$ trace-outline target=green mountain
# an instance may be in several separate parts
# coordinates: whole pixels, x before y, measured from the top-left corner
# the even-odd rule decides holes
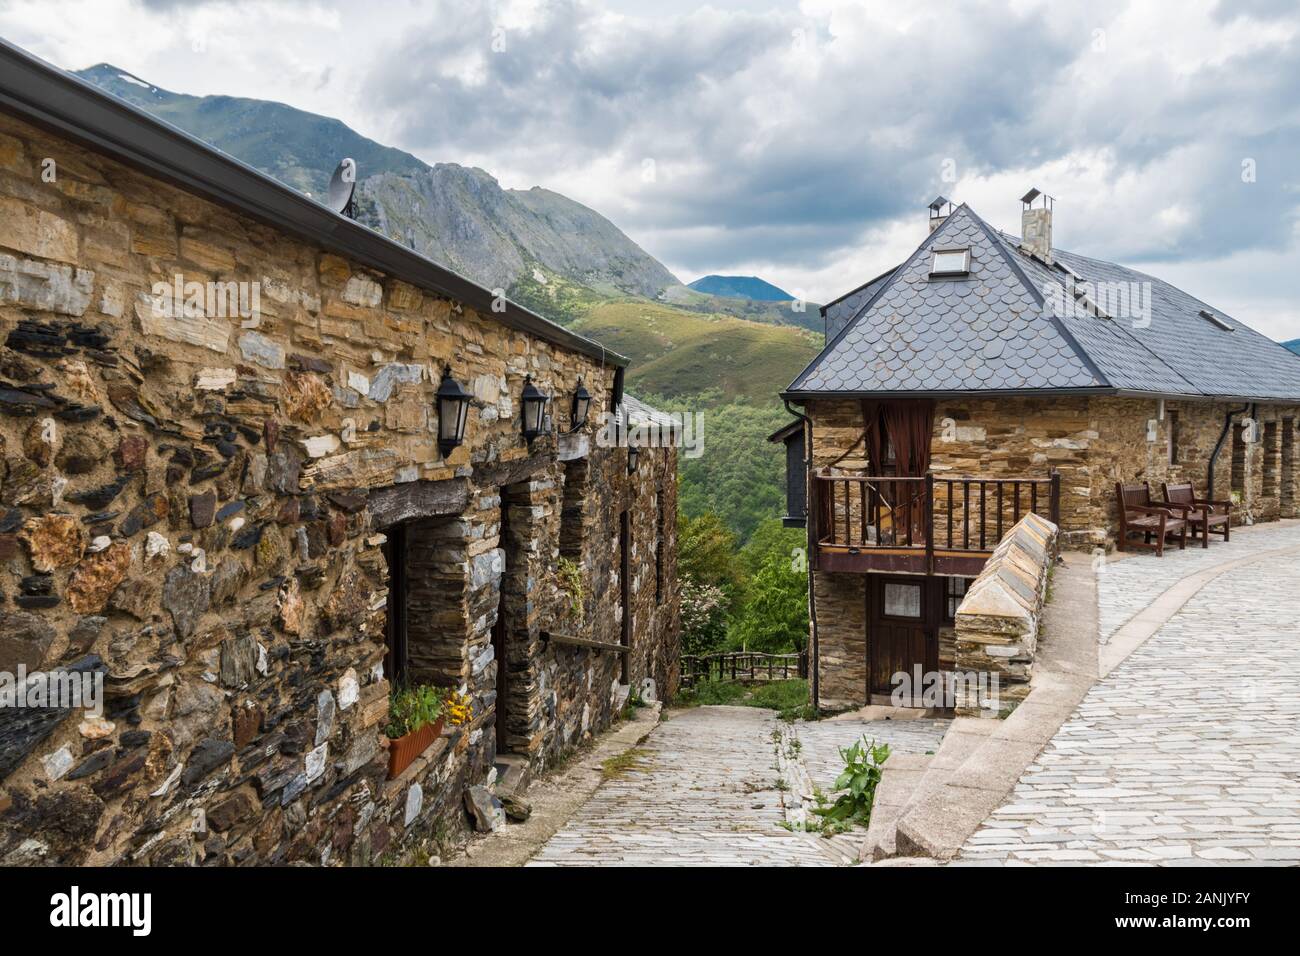
[[[731,276],[709,275],[689,283],[688,287],[702,293],[728,298],[745,299],[757,301],[792,301],[794,296],[760,278],[753,276]]]
[[[1300,355],[1300,339],[1296,339],[1287,342],[1281,343],[1284,347]]]

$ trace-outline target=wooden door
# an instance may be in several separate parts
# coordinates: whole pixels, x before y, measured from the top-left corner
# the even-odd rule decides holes
[[[896,687],[895,674],[909,674],[913,698],[918,704],[925,676],[938,670],[937,624],[934,620],[934,578],[870,575],[867,586],[868,620],[868,698],[892,695]]]

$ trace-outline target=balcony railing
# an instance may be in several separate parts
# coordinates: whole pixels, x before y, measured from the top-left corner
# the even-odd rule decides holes
[[[1002,537],[1026,513],[1037,513],[1059,524],[1060,476],[1055,470],[1047,478],[1018,478],[938,477],[931,473],[921,477],[858,476],[854,475],[814,476],[811,483],[816,567],[823,570],[879,570],[918,573],[976,574]]]

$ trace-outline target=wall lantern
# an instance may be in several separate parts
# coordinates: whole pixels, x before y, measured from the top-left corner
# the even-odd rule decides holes
[[[627,460],[628,474],[632,474],[636,472],[637,468],[639,453],[639,446],[628,444],[628,460]]]
[[[572,400],[571,425],[570,432],[576,432],[586,424],[590,408],[592,397],[580,378]]]
[[[471,396],[452,376],[448,365],[436,394],[438,418],[438,443],[441,454],[445,457],[456,447],[463,443],[470,400]]]
[[[549,397],[534,386],[531,381],[531,376],[527,376],[521,398],[523,417],[523,434],[526,440],[530,442],[542,435],[545,410]]]

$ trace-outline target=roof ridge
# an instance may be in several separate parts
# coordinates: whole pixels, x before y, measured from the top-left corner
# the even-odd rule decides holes
[[[825,344],[823,349],[796,377],[784,391],[793,391],[814,372],[851,329],[864,317],[871,307],[885,292],[891,288],[895,280],[916,258],[954,219],[956,215],[963,207],[973,214],[964,203],[948,216],[940,226],[929,233],[909,256],[893,270],[889,277],[843,326],[833,339]],[[868,282],[862,288],[872,283]]]
[[[1046,315],[1051,323],[1078,359],[1096,379],[1101,387],[1113,387],[1109,377],[1103,373],[1086,349],[1082,346],[1057,315],[1047,307],[1043,293],[1029,277],[993,228],[963,202],[961,208],[967,208],[969,213],[981,227],[989,241],[1003,258],[1022,284]]]
[[[1104,320],[1099,319],[1099,321],[1109,321],[1116,330],[1128,340],[1140,347],[1143,352],[1150,356],[1160,365],[1188,385],[1195,394],[1205,394],[1193,381],[1189,379],[1178,369],[1172,365],[1148,345],[1130,331],[1129,329],[1125,328],[1112,317]],[[1110,263],[1105,260],[1099,260],[1084,256],[1078,256],[1078,258],[1086,259],[1090,262],[1099,262],[1114,266],[1121,268],[1128,268],[1115,263]],[[1054,261],[1050,267],[1065,268],[1061,263]],[[1153,281],[1163,281],[1150,276],[1144,276]],[[1055,250],[1058,251],[1064,251],[1069,255],[1073,256],[1078,255],[1065,250]],[[1084,277],[1081,277],[1084,281],[1091,282],[1095,281]],[[1130,269],[1129,271],[1133,272],[1138,275],[1146,275]],[[1070,340],[1073,342],[1077,342],[1071,333]],[[999,243],[1005,245],[1009,245],[1009,243]]]

